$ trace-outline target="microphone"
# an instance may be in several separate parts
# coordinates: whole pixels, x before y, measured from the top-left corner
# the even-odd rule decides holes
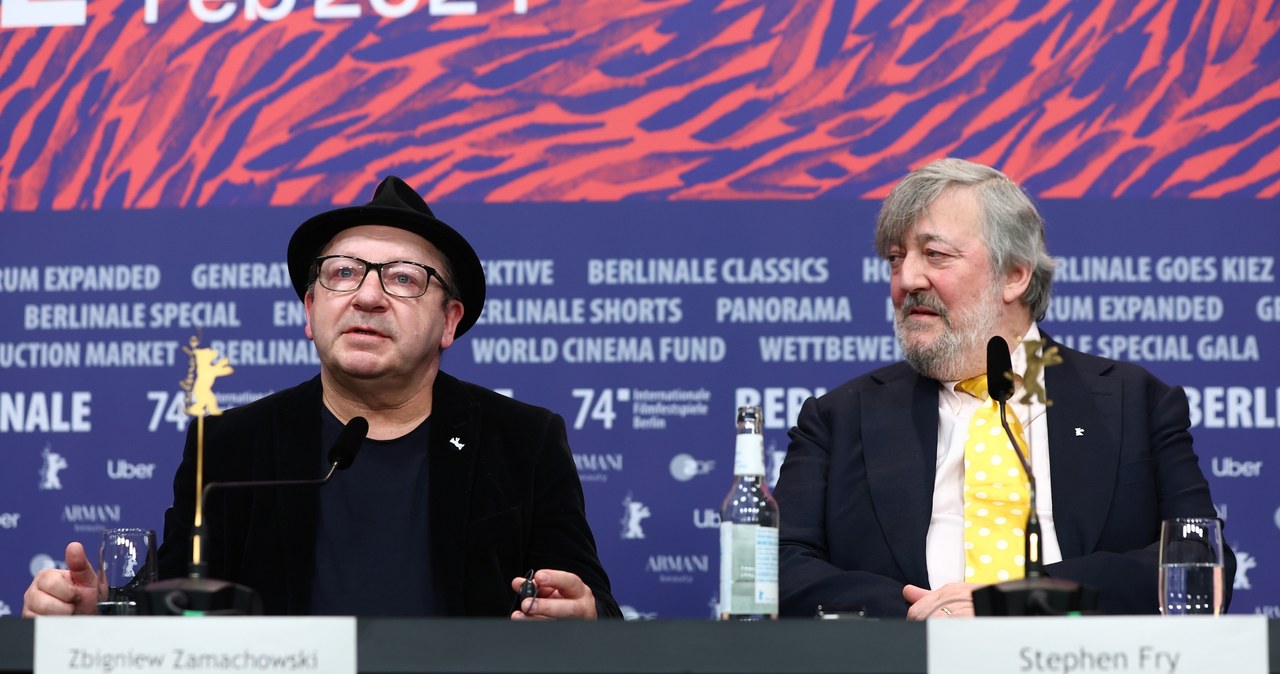
[[[349,420],[342,430],[328,454],[328,459],[331,464],[330,472],[323,479],[326,483],[337,470],[345,470],[353,463],[367,436],[369,426],[366,418],[357,416]]]
[[[990,397],[998,403],[1001,423],[1028,480],[1029,488],[1029,512],[1025,528],[1024,566],[1026,578],[1036,578],[1042,575],[1042,554],[1041,527],[1037,511],[1036,481],[1029,462],[1007,420],[1007,402],[1014,394],[1014,385],[1010,352],[1006,340],[997,334],[991,338],[987,345],[987,383]]]
[[[1005,403],[1012,397],[1014,391],[1014,383],[1010,377],[1012,373],[1011,357],[1007,342],[1003,337],[996,335],[990,339],[987,345],[987,359],[988,391],[991,397],[999,402],[1003,411]]]
[[[1062,615],[1091,611],[1096,608],[1096,591],[1073,581],[1043,576],[1043,541],[1037,506],[1036,481],[1031,466],[1007,420],[1007,402],[1014,394],[1014,384],[1010,352],[1007,341],[997,334],[987,343],[987,383],[990,397],[998,403],[1001,423],[1028,480],[1029,510],[1025,527],[1024,578],[986,586],[973,591],[975,615],[999,616]]]
[[[368,421],[362,417],[354,417],[344,426],[327,455],[330,466],[324,477],[317,479],[228,481],[207,483],[201,492],[191,538],[192,544],[192,555],[187,579],[173,579],[150,584],[143,590],[144,598],[139,603],[139,613],[144,615],[233,614],[258,614],[262,613],[260,601],[252,588],[224,581],[207,578],[207,563],[204,559],[203,547],[207,532],[206,521],[202,514],[203,506],[213,489],[228,489],[270,487],[322,486],[328,483],[339,470],[344,470],[352,465],[368,433]]]
[[[368,432],[368,423],[365,418],[356,416],[352,418],[343,428],[327,456],[330,465],[327,473],[323,478],[315,479],[283,480],[211,482],[205,485],[202,491],[200,504],[207,503],[209,494],[215,489],[267,487],[312,486],[322,486],[328,483],[338,470],[344,470],[352,464]],[[207,564],[204,560],[203,543],[207,531],[204,518],[201,516],[193,529],[192,536],[193,557],[189,567],[189,577],[195,579],[202,578],[207,571]]]

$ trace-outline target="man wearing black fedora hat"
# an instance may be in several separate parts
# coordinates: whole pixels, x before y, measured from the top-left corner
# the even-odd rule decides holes
[[[348,421],[362,416],[370,427],[357,461],[322,488],[213,490],[204,506],[206,576],[252,587],[269,614],[508,616],[515,618],[589,618],[620,615],[585,516],[583,495],[560,416],[454,378],[439,370],[442,353],[477,322],[485,301],[485,276],[477,254],[461,235],[435,216],[419,195],[399,178],[387,177],[368,204],[323,212],[300,225],[288,245],[287,261],[294,289],[306,307],[306,331],[322,363],[318,377],[204,422],[204,482],[318,479],[329,466],[326,454]],[[94,573],[78,543],[68,547],[67,569],[38,575],[24,597],[24,615],[94,612]],[[161,578],[186,576],[195,509],[196,433],[192,430],[174,484],[174,505],[165,513],[165,533],[159,556]],[[536,596],[520,597],[527,570],[535,569]]]

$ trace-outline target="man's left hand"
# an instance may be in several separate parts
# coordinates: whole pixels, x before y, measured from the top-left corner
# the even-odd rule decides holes
[[[925,620],[935,618],[970,617],[975,615],[971,592],[982,585],[973,583],[949,583],[936,590],[930,590],[912,585],[906,585],[903,590],[903,597],[910,605],[906,616],[910,620]]]
[[[510,617],[514,620],[533,619],[595,619],[597,616],[595,599],[592,590],[577,575],[570,572],[546,569],[536,571],[534,578],[537,588],[537,596],[523,599],[520,610],[513,611]],[[518,594],[526,579],[522,577],[515,577],[511,583],[512,590]]]

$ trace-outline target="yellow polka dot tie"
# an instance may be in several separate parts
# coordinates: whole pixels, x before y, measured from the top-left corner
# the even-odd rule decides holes
[[[1029,499],[1029,485],[1019,460],[1001,424],[998,404],[988,396],[986,374],[959,382],[957,388],[982,400],[982,405],[972,416],[965,444],[964,522],[965,574],[967,582],[986,584],[1020,578],[1024,575],[1025,526]],[[1006,418],[1025,455],[1026,446],[1021,425],[1011,409],[1006,409]]]

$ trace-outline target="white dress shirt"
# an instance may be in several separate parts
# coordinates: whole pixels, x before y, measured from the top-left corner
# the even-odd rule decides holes
[[[937,589],[948,583],[964,581],[965,560],[964,547],[964,444],[971,417],[981,405],[980,399],[956,389],[958,382],[944,382],[940,384],[938,441],[932,515],[926,539],[926,554],[930,588]],[[1042,339],[1035,323],[1011,353],[1012,370],[1016,375],[1015,392],[1008,405],[1009,412],[1020,420],[1030,450],[1032,469],[1037,487],[1037,509],[1042,529],[1043,565],[1061,561],[1061,553],[1054,527],[1046,410],[1046,406],[1037,399],[1026,405],[1019,402],[1023,393],[1022,376],[1026,369],[1026,358],[1022,342]],[[1038,376],[1040,385],[1044,386],[1044,373],[1042,369]]]

